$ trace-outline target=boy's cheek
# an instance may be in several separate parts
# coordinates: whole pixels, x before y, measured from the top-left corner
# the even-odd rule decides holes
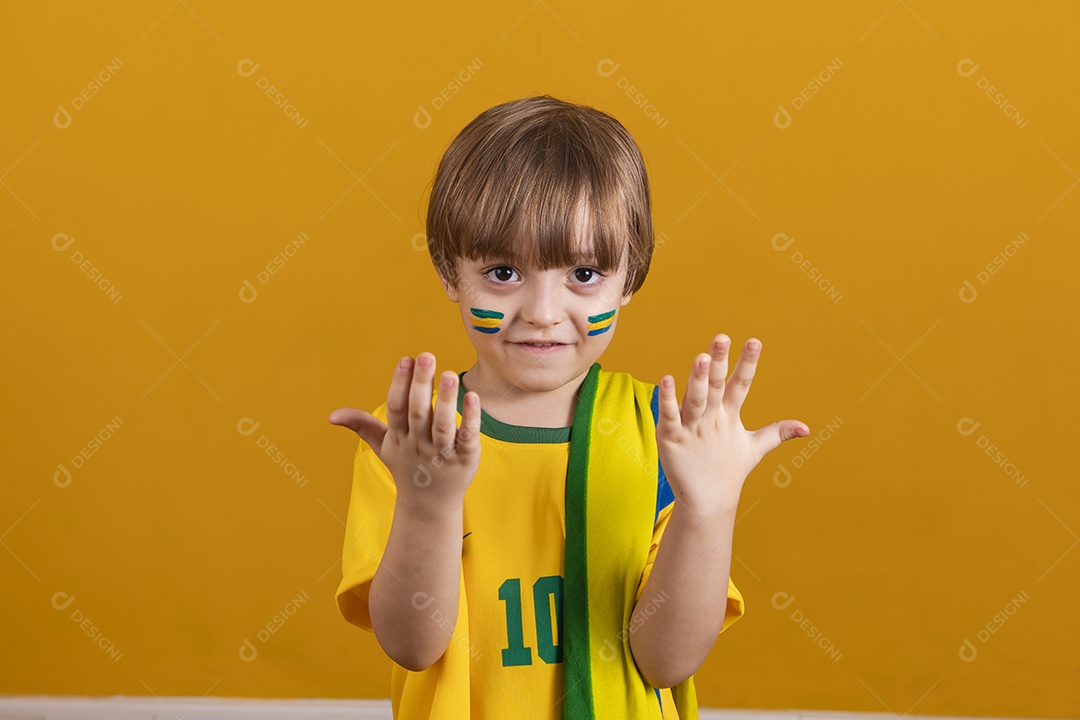
[[[474,307],[470,306],[465,314],[465,322],[475,332],[482,335],[492,335],[499,334],[502,330],[506,320],[506,314],[502,311],[485,307]]]
[[[618,310],[618,306],[610,307],[601,306],[593,309],[593,313],[586,316],[585,323],[586,336],[591,337],[595,337],[609,334],[612,329],[617,318]]]

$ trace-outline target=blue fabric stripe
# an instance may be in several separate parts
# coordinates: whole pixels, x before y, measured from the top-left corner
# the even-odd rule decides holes
[[[658,703],[661,708],[661,712],[663,708],[661,696],[659,688],[654,688],[657,698]]]
[[[673,491],[671,489],[661,464],[658,459],[658,479],[656,509],[654,519],[654,524],[657,521],[660,511],[674,501]],[[654,424],[658,423],[659,413],[659,387],[655,386],[650,403],[654,420]]]

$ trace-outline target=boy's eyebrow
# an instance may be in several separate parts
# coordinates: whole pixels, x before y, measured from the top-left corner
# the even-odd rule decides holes
[[[483,265],[502,263],[513,265],[517,265],[521,263],[521,259],[512,257],[508,255],[498,255],[479,258],[479,262]],[[573,262],[567,267],[574,267],[582,265],[594,266],[598,264],[595,253],[580,253],[573,256]]]
[[[571,253],[571,256],[575,265],[594,265],[597,263],[597,259],[595,251],[591,250],[579,250]]]
[[[482,256],[477,258],[477,261],[482,265],[488,265],[501,263],[512,264],[517,264],[517,259],[506,255],[490,255],[488,256]]]

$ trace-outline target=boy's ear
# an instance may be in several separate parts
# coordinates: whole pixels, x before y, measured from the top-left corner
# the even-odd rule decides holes
[[[456,303],[459,302],[459,294],[457,289],[453,287],[445,277],[439,272],[439,279],[448,297],[451,301]]]
[[[630,301],[634,293],[630,292],[623,297],[620,303],[620,307],[625,307]]]

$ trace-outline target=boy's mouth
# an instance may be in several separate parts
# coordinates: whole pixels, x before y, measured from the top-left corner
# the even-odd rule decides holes
[[[546,353],[556,352],[567,345],[556,342],[523,341],[513,343],[527,352]]]

